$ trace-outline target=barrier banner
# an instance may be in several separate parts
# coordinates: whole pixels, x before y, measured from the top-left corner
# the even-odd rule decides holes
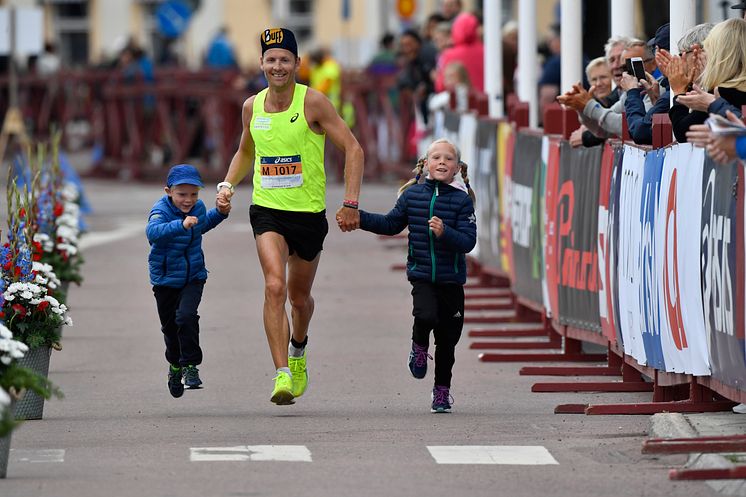
[[[546,304],[549,317],[557,317],[559,313],[559,262],[557,240],[557,197],[559,192],[560,138],[551,137],[545,140],[547,150],[546,156],[545,207],[545,245],[544,256],[547,293]]]
[[[666,151],[661,179],[659,209],[658,253],[660,257],[658,282],[659,308],[661,315],[661,332],[660,337],[666,371],[700,376],[710,374],[707,332],[705,331],[701,286],[699,232],[701,221],[702,189],[702,170],[705,150],[686,143],[673,146]]]
[[[446,138],[455,144],[459,144],[459,132],[461,119],[459,113],[448,110],[443,111],[443,136],[437,136],[434,138]]]
[[[705,324],[710,340],[710,355],[713,376],[730,385],[740,388],[746,387],[746,365],[744,361],[744,349],[743,330],[737,330],[734,304],[736,284],[736,198],[739,163],[726,166],[719,166],[706,156],[703,169],[701,233],[700,239],[702,284]]]
[[[640,211],[642,203],[642,184],[645,161],[645,152],[638,148],[625,145],[623,154],[621,188],[619,202],[619,235],[618,274],[619,286],[618,291],[619,317],[618,321],[622,334],[625,353],[633,357],[641,366],[647,363],[640,322],[641,310],[639,299],[641,275],[640,258],[641,236],[643,229],[640,219]]]
[[[598,203],[600,179],[600,166],[603,147],[584,148],[572,148],[568,142],[562,141],[560,152],[560,165],[558,179],[559,190],[557,196],[556,219],[557,232],[556,236],[558,263],[559,293],[559,320],[561,324],[601,332],[601,325],[599,317],[599,299],[598,290],[599,278],[597,244],[598,230]]]
[[[499,214],[498,209],[501,199],[498,192],[497,169],[497,125],[496,121],[479,120],[476,131],[476,161],[474,165],[470,165],[468,172],[471,186],[476,193],[478,200],[475,207],[477,221],[478,253],[478,259],[481,264],[496,268],[501,268],[499,241]]]
[[[623,344],[623,339],[620,325],[619,302],[619,265],[620,205],[621,188],[623,168],[624,148],[622,144],[614,145],[614,166],[613,175],[610,192],[610,205],[609,220],[611,225],[609,228],[609,237],[611,264],[612,269],[611,276],[612,281],[611,286],[613,313],[613,317],[616,333],[616,341]]]
[[[641,278],[639,288],[639,299],[641,311],[641,331],[648,365],[660,370],[665,370],[665,365],[660,335],[664,332],[659,306],[659,291],[662,272],[657,269],[662,266],[662,228],[663,224],[659,218],[659,199],[661,178],[665,153],[665,149],[658,149],[646,152],[642,183],[642,196],[639,211],[639,218],[642,229],[640,251],[640,264]]]
[[[599,270],[599,315],[603,335],[612,343],[616,343],[616,328],[614,314],[615,308],[612,289],[616,274],[616,253],[613,232],[614,224],[612,215],[614,192],[618,190],[614,184],[615,176],[615,150],[608,142],[604,145],[601,161],[598,215],[598,231],[597,246]]]
[[[542,288],[543,258],[541,254],[541,245],[542,231],[539,199],[543,197],[541,151],[541,135],[519,132],[516,137],[515,152],[512,169],[510,214],[511,218],[513,263],[515,277],[512,281],[514,293],[535,303],[543,303]]]
[[[506,245],[510,239],[506,237],[504,232],[506,224],[505,219],[509,204],[506,199],[505,187],[506,169],[508,160],[512,161],[513,149],[514,143],[512,126],[508,123],[504,122],[499,122],[497,129],[497,144],[498,148],[497,159],[497,175],[499,207],[498,209],[499,215],[498,223],[499,227],[499,243],[501,258],[500,263],[500,267],[504,273],[509,274],[510,270]]]
[[[503,271],[510,276],[511,281],[515,281],[515,269],[513,260],[512,227],[511,207],[512,203],[512,184],[513,162],[515,151],[516,134],[510,126],[505,124],[500,124],[501,137],[504,141],[505,147],[505,156],[502,164],[499,176],[502,180],[503,189],[502,192],[502,214],[500,222],[500,233],[501,249],[503,256],[501,261]]]

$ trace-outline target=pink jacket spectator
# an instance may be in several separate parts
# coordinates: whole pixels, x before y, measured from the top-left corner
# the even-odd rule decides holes
[[[472,87],[480,92],[484,92],[484,47],[482,42],[478,39],[477,32],[479,21],[472,13],[461,13],[454,21],[451,31],[453,46],[443,51],[438,60],[435,87],[438,92],[444,91],[443,73],[445,68],[450,62],[457,61],[463,63],[468,72]]]

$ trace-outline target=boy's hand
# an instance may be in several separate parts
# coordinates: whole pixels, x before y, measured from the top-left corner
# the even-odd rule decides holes
[[[189,229],[194,226],[198,223],[198,218],[194,216],[186,216],[182,223],[184,229]]]
[[[440,237],[443,233],[444,227],[443,223],[441,219],[435,216],[433,216],[428,222],[430,230],[434,233],[436,237]]]
[[[219,212],[223,215],[228,215],[230,211],[232,206],[229,199],[225,199],[227,198],[218,194],[216,198],[216,207]]]

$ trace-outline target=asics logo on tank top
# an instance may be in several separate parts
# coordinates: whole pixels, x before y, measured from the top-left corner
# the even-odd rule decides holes
[[[290,122],[293,123],[298,119],[299,115],[300,114],[296,112],[290,119]]]

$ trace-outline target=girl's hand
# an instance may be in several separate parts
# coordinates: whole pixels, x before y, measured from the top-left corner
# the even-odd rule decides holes
[[[440,237],[443,233],[444,227],[443,223],[441,219],[435,216],[433,216],[428,222],[430,230],[434,233],[436,237]]]
[[[189,229],[194,226],[198,223],[198,218],[194,216],[186,216],[182,223],[184,229]]]

